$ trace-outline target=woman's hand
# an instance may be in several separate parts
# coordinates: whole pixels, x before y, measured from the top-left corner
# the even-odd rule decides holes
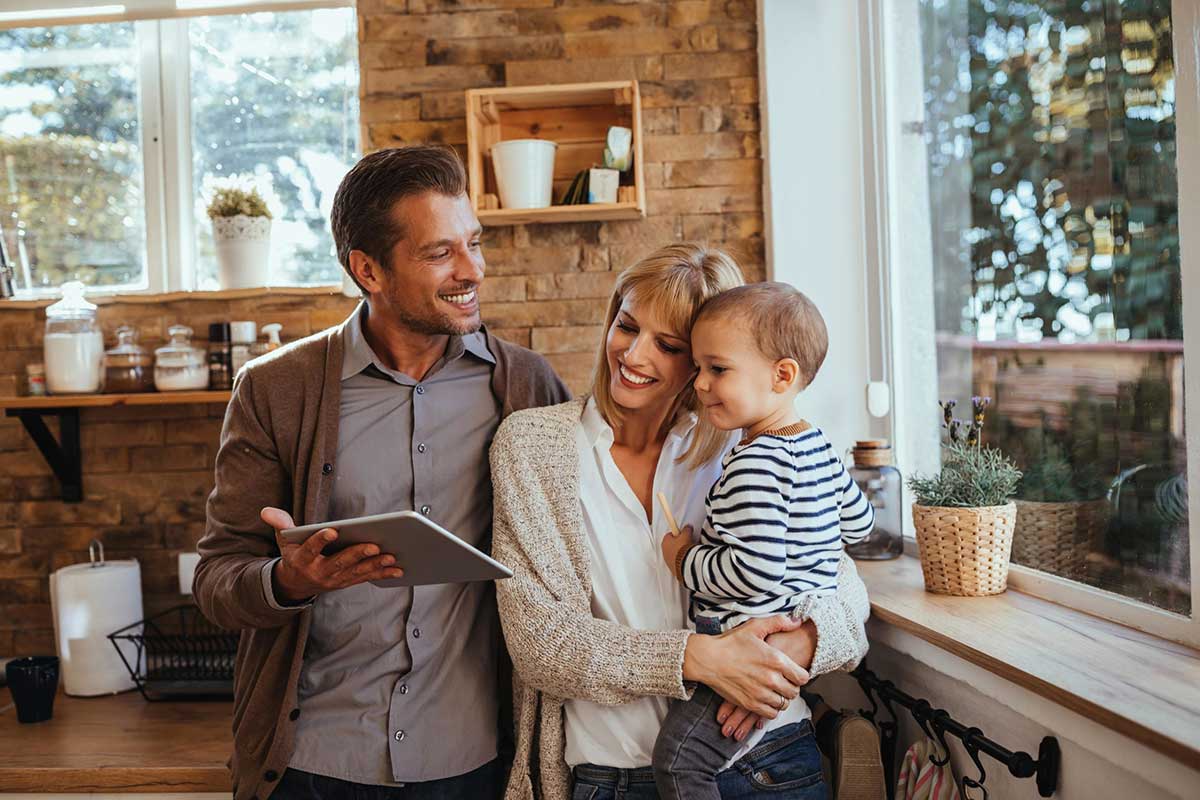
[[[817,645],[817,630],[815,624],[810,620],[795,630],[771,634],[765,639],[768,644],[781,650],[789,656],[798,664],[806,668],[811,665]],[[761,728],[765,723],[762,718],[726,700],[720,707],[717,714],[717,721],[722,724],[722,732],[728,738],[732,737],[738,741],[743,741],[755,727]]]
[[[728,701],[766,719],[773,719],[799,695],[799,689],[809,681],[808,673],[787,655],[764,641],[772,634],[794,630],[803,624],[787,616],[779,616],[752,620],[717,636],[697,635],[689,637],[684,655],[683,674],[685,679],[704,683]]]
[[[785,652],[795,662],[808,669],[817,650],[817,627],[814,621],[809,620],[795,630],[771,634],[767,638],[767,644]],[[721,731],[726,737],[743,741],[754,729],[763,727],[763,718],[725,700],[716,713],[716,721],[721,722]]]

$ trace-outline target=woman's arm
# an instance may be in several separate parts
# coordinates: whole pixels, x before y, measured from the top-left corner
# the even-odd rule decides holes
[[[525,684],[558,697],[580,698],[603,704],[620,704],[645,695],[686,698],[682,669],[689,631],[640,631],[595,618],[590,612],[589,603],[556,520],[577,513],[578,496],[573,486],[565,498],[560,465],[548,463],[553,456],[575,458],[573,438],[546,431],[537,412],[517,412],[500,426],[490,452],[493,493],[493,556],[514,571],[513,578],[497,581],[497,598],[505,639],[516,670]]]
[[[813,677],[837,670],[850,670],[857,666],[869,648],[864,626],[871,610],[866,589],[851,558],[844,553],[839,564],[837,590],[833,597],[813,598],[801,605],[793,615],[814,622],[816,630],[816,645],[810,663],[804,665]]]

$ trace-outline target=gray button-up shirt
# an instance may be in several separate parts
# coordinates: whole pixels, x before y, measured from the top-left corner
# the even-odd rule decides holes
[[[317,597],[298,690],[300,706],[292,768],[359,783],[384,785],[440,779],[467,773],[497,756],[499,626],[492,583],[478,582],[404,588],[380,588],[368,583],[323,594]],[[420,381],[386,368],[363,337],[362,322],[369,310],[365,302],[347,324],[337,455],[331,514],[337,519],[404,510],[418,510],[469,543],[486,551],[490,550],[492,498],[487,452],[500,420],[500,408],[490,388],[494,360],[481,333],[452,338],[445,354]]]

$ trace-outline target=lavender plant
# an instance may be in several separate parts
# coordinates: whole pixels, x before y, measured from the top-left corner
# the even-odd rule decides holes
[[[990,397],[972,397],[972,416],[967,422],[954,417],[955,400],[940,402],[947,440],[943,445],[942,470],[933,476],[912,476],[908,482],[919,504],[927,506],[956,507],[964,508],[1003,505],[1013,496],[1023,474],[1011,460],[999,450],[983,446],[983,429]]]

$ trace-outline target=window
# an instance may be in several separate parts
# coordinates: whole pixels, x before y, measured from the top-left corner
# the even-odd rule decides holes
[[[248,174],[266,191],[273,214],[271,284],[324,284],[340,282],[341,273],[328,229],[328,214],[337,184],[359,155],[357,35],[354,9],[338,7],[193,17],[0,29],[0,226],[16,264],[18,293],[30,295],[52,291],[69,278],[94,286],[123,291],[219,288],[205,199],[215,179]]]
[[[909,471],[936,471],[940,433],[937,400],[953,399],[968,409],[973,394],[992,397],[985,442],[1010,453],[1024,471],[1012,560],[1032,571],[1023,586],[1041,585],[1057,599],[1195,642],[1187,473],[1190,445],[1185,427],[1184,320],[1181,250],[1179,151],[1198,142],[1177,133],[1176,61],[1171,4],[1086,0],[883,0],[886,54],[881,88],[890,132],[886,143],[897,444]]]
[[[0,223],[17,266],[18,285],[27,290],[53,288],[73,277],[95,286],[143,290],[147,285],[147,250],[142,135],[139,112],[138,37],[133,22],[0,31]]]

